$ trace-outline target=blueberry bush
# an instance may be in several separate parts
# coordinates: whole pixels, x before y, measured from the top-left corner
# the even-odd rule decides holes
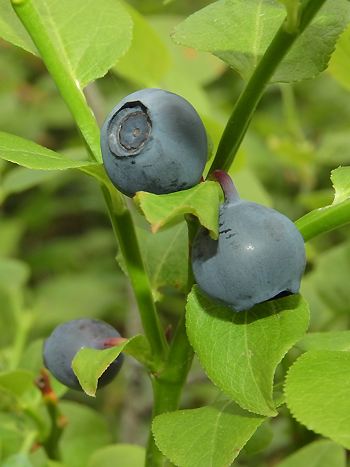
[[[350,229],[350,2],[346,0],[60,0],[0,0],[0,467],[229,467],[304,466],[347,467],[350,444]]]

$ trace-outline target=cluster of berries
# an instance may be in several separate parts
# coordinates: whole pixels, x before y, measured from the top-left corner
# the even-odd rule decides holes
[[[240,198],[230,177],[224,171],[215,171],[214,175],[223,189],[226,201],[220,206],[219,223],[219,239],[213,240],[206,229],[201,228],[194,240],[192,250],[192,267],[196,282],[206,294],[237,311],[247,310],[257,304],[287,293],[297,293],[305,266],[305,252],[303,238],[293,223],[285,216],[275,210]],[[200,182],[207,159],[208,147],[206,132],[200,117],[190,103],[178,95],[159,89],[144,89],[127,96],[111,111],[101,130],[101,146],[104,166],[109,177],[118,190],[131,197],[138,191],[145,191],[157,194],[163,194],[189,189]],[[44,344],[44,362],[48,369],[64,384],[75,389],[80,389],[80,385],[71,367],[71,362],[81,347],[104,348],[106,341],[119,336],[118,332],[108,324],[97,320],[82,319],[68,322],[57,327]],[[110,366],[99,380],[99,386],[106,384],[119,372],[123,358],[121,354]]]

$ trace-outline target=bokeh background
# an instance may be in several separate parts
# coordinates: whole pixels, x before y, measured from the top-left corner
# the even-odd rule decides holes
[[[110,224],[100,190],[94,181],[78,171],[45,172],[29,170],[0,160],[0,371],[6,371],[17,367],[37,372],[42,365],[41,350],[43,340],[60,322],[80,317],[102,318],[113,325],[127,338],[141,331],[133,294],[126,278],[116,259],[117,252]],[[334,197],[329,171],[350,161],[350,95],[347,83],[339,82],[332,68],[314,79],[296,85],[271,85],[259,106],[231,172],[243,197],[276,208],[294,220],[311,210],[331,203]],[[191,13],[211,2],[202,0],[178,1],[167,4],[153,0],[129,0],[144,15],[160,47],[156,50],[141,50],[143,58],[138,75],[123,57],[109,73],[86,88],[86,96],[100,124],[112,107],[127,94],[143,87],[157,86],[180,94],[191,102],[200,114],[207,128],[213,153],[243,84],[239,76],[218,59],[210,55],[174,45],[169,38],[172,28]],[[124,369],[112,384],[99,392],[95,399],[73,391],[66,392],[59,384],[55,385],[58,395],[62,396],[61,408],[69,420],[61,441],[64,462],[70,467],[86,467],[90,453],[98,447],[117,441],[144,445],[148,434],[152,402],[150,382],[142,367],[127,357]],[[0,40],[0,129],[77,158],[85,158],[85,150],[72,118],[40,59]],[[308,264],[301,291],[310,304],[312,314],[311,331],[347,329],[350,319],[350,228],[343,228],[315,239],[307,244]],[[168,261],[170,284],[166,288],[158,277],[164,265],[159,258],[170,239],[176,238],[176,247],[186,266],[187,243],[184,223],[176,225],[154,235],[131,203],[149,273],[157,287],[157,303],[164,327],[170,331],[184,307],[185,297],[179,285],[186,271]],[[264,424],[242,452],[236,463],[243,466],[270,466],[316,437],[284,414]],[[30,438],[39,417],[45,429],[46,417],[44,410],[32,411],[32,402],[14,401],[4,390],[0,390],[0,459],[4,460],[11,454],[18,452]],[[199,407],[212,400],[218,394],[195,360],[182,400],[182,407]],[[39,446],[32,454],[33,465],[47,465]]]

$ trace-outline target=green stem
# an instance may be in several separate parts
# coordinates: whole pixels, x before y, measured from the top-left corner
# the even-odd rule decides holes
[[[350,198],[340,203],[332,205],[312,211],[296,221],[296,225],[302,234],[305,241],[309,240],[320,234],[325,233],[350,223]]]
[[[304,30],[319,10],[326,0],[310,0],[304,7],[302,12],[298,30],[294,32],[287,32],[285,23],[282,24],[256,68],[245,88],[238,99],[224,131],[215,157],[210,169],[210,173],[217,169],[228,170],[232,163],[247,130],[252,117],[259,102],[276,69],[295,41]]]
[[[164,369],[161,373],[153,376],[152,382],[154,398],[154,404],[152,416],[152,420],[158,415],[162,413],[172,411],[177,409],[179,404],[181,393],[189,371],[191,367],[194,353],[187,336],[185,321],[185,314],[184,312],[178,323],[176,331],[172,342]],[[186,218],[188,229],[189,250],[188,265],[188,277],[187,292],[190,292],[194,281],[191,264],[191,258],[190,254],[193,240],[197,232],[199,225],[198,220],[189,214]],[[165,459],[157,447],[152,433],[150,433],[146,454],[146,467],[163,467]]]
[[[178,324],[177,328],[164,369],[160,374],[152,376],[152,382],[154,399],[154,403],[152,415],[152,420],[159,414],[176,410],[179,404],[181,393],[193,360],[193,351],[188,341],[185,324],[185,314],[183,314]],[[150,431],[146,454],[146,467],[160,467],[164,465],[164,457],[158,449],[152,434]]]
[[[47,409],[51,423],[51,428],[49,436],[43,444],[45,450],[49,459],[56,460],[61,460],[61,456],[60,452],[59,441],[63,433],[64,428],[66,421],[64,417],[58,408],[57,402],[52,401],[48,400],[46,403]]]
[[[35,3],[31,0],[12,0],[12,5],[17,15],[29,34],[38,50],[48,70],[55,82],[58,88],[73,116],[87,145],[93,159],[99,162],[102,161],[99,144],[99,128],[91,110],[88,106],[83,91],[66,54],[63,43],[59,50],[55,46],[52,40],[52,36],[54,33],[55,26],[48,28],[42,15],[36,10]]]
[[[106,187],[102,187],[103,191],[115,236],[116,236],[135,295],[139,310],[145,334],[150,343],[155,365],[161,366],[167,352],[167,345],[154,302],[151,287],[147,273],[146,273],[133,222],[130,212],[125,206],[121,206],[118,198],[114,204],[109,191]]]
[[[72,113],[91,153],[93,158],[97,161],[101,161],[99,143],[100,135],[98,126],[91,110],[88,106],[83,92],[71,66],[62,43],[58,51],[51,37],[55,34],[55,24],[51,29],[47,27],[42,16],[37,10],[32,0],[12,0],[13,8],[30,35],[61,94]],[[147,274],[144,267],[135,231],[129,212],[125,209],[120,208],[123,204],[122,196],[114,189],[114,193],[110,195],[107,189],[103,189],[104,195],[115,234],[118,240],[136,296],[146,336],[149,340],[155,359],[159,361],[163,359],[166,352],[167,346],[158,318],[153,300],[152,291]],[[60,41],[59,36],[56,36],[56,41]]]

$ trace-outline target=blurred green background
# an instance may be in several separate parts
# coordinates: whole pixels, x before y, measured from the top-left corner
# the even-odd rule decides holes
[[[126,338],[141,331],[132,291],[116,259],[117,252],[110,224],[99,188],[92,179],[77,171],[47,172],[34,171],[0,161],[0,372],[18,368],[38,372],[41,366],[41,342],[58,323],[78,317],[95,317],[111,322]],[[333,202],[330,170],[350,162],[350,93],[327,70],[314,80],[292,85],[272,85],[260,104],[232,170],[232,174],[243,197],[274,207],[295,220],[309,211]],[[130,61],[122,59],[105,77],[87,87],[86,96],[100,123],[108,112],[122,97],[142,87],[156,86],[181,94],[193,104],[205,122],[214,152],[228,117],[243,85],[240,78],[215,57],[173,45],[169,37],[173,27],[189,14],[211,2],[200,0],[170,2],[167,6],[155,0],[134,0],[129,2],[143,13],[162,47],[157,51],[144,50],[138,78],[130,67]],[[64,462],[70,467],[86,466],[90,453],[98,447],[117,441],[144,445],[147,437],[151,405],[151,387],[144,370],[128,357],[124,369],[113,383],[99,393],[96,399],[55,386],[63,401],[61,405],[70,422],[61,441]],[[71,116],[41,61],[4,41],[0,41],[0,129],[77,158],[84,158],[85,150]],[[310,330],[315,331],[347,329],[350,321],[350,229],[343,228],[313,240],[307,244],[308,264],[301,291],[310,304],[312,316]],[[177,252],[182,252],[186,261],[187,244],[185,227],[181,224],[154,235],[132,206],[149,273],[157,287],[157,303],[165,328],[175,323],[184,306],[185,297],[173,271],[172,288],[157,282],[160,268],[156,250],[176,234],[178,239]],[[280,416],[262,426],[238,458],[238,465],[272,465],[316,436],[287,417]],[[0,390],[0,460],[19,451],[38,422],[35,417],[41,418],[43,434],[47,428],[47,420],[36,393],[28,400],[9,398],[7,392]],[[198,407],[212,400],[217,394],[195,360],[183,397],[182,407]],[[45,457],[39,448],[32,455],[34,465],[46,465]],[[156,66],[152,59],[153,53],[165,54]]]

